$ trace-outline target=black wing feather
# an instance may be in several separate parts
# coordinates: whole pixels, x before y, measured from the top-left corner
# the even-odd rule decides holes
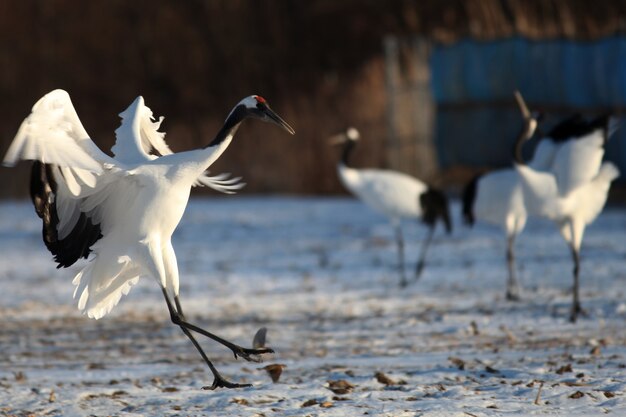
[[[59,239],[57,229],[59,221],[55,201],[57,186],[53,173],[54,165],[46,164],[39,161],[34,161],[31,172],[30,194],[37,213],[43,222],[42,235],[44,243],[53,256],[58,268],[71,266],[81,258],[87,258],[91,251],[91,246],[102,237],[100,225],[92,223],[90,218],[82,212],[71,232],[64,239]]]

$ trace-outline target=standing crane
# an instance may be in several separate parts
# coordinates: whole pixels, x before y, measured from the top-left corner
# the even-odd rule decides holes
[[[515,273],[515,266],[514,245],[516,237],[521,233],[525,226],[527,219],[527,213],[525,208],[521,186],[517,172],[512,168],[504,168],[474,177],[465,187],[462,194],[463,214],[465,223],[471,226],[478,219],[501,227],[505,232],[507,244],[506,255],[508,274],[506,293],[506,299],[512,301],[520,300],[520,289]],[[536,117],[532,117],[522,128],[519,137],[529,140],[533,135],[538,125]]]
[[[514,245],[517,237],[524,229],[528,215],[524,202],[522,187],[517,171],[512,167],[491,171],[474,177],[465,187],[462,194],[463,212],[464,222],[471,227],[478,220],[499,226],[504,230],[507,243],[506,254],[508,277],[505,298],[510,301],[518,301],[520,297],[520,287],[516,277]],[[576,138],[576,134],[586,127],[586,123],[579,114],[575,114],[553,127],[547,136],[542,137],[528,165],[536,170],[544,171],[549,169],[560,146],[568,141]],[[542,118],[541,113],[534,113],[528,121],[523,126],[519,136],[525,136],[528,140],[539,130],[538,126]]]
[[[554,136],[559,137],[569,130],[571,134],[570,139],[562,142],[554,141],[557,145],[549,170],[538,170],[525,163],[522,156],[522,148],[527,139],[523,137],[518,138],[514,150],[514,166],[520,177],[526,206],[529,214],[547,218],[555,222],[562,236],[569,245],[574,265],[573,272],[573,297],[570,321],[575,322],[581,310],[579,293],[580,249],[585,228],[599,215],[605,205],[611,182],[619,176],[619,171],[615,165],[610,162],[602,163],[605,145],[617,126],[614,118],[604,116],[589,122],[571,122]],[[515,96],[526,124],[532,122],[532,116],[518,91]]]
[[[191,341],[213,374],[214,380],[211,389],[244,387],[250,385],[230,382],[220,375],[191,332],[208,337],[229,348],[235,356],[250,361],[260,361],[259,355],[274,352],[270,348],[248,349],[230,342],[187,321],[179,297],[179,273],[171,237],[185,210],[192,185],[207,185],[225,192],[232,192],[242,185],[224,175],[209,177],[205,172],[228,147],[241,124],[247,118],[255,118],[274,123],[293,135],[293,129],[271,109],[265,99],[256,95],[244,98],[231,111],[222,127],[212,141],[202,149],[173,153],[164,141],[164,133],[158,130],[163,119],[154,120],[151,111],[140,96],[121,114],[122,124],[116,131],[116,142],[112,149],[113,157],[106,155],[92,141],[82,125],[67,92],[55,89],[39,100],[22,124],[5,157],[4,164],[12,166],[19,160],[32,160],[31,196],[38,215],[43,221],[43,240],[59,267],[67,267],[93,253],[89,262],[74,278],[74,298],[78,299],[78,308],[91,318],[98,319],[106,315],[142,276],[153,278],[159,284],[172,320]]]
[[[357,129],[350,127],[343,133],[333,136],[330,143],[343,145],[342,156],[337,168],[339,177],[344,186],[351,192],[374,210],[386,216],[390,221],[395,231],[398,250],[398,268],[400,276],[400,285],[404,288],[408,283],[405,273],[404,264],[404,242],[401,224],[402,219],[421,219],[429,228],[427,236],[422,246],[420,256],[415,271],[415,280],[419,279],[424,267],[427,250],[432,238],[437,220],[442,222],[449,234],[452,228],[449,212],[447,198],[442,192],[427,185],[421,181],[406,174],[389,170],[371,169],[356,169],[348,166],[348,160],[360,136]]]

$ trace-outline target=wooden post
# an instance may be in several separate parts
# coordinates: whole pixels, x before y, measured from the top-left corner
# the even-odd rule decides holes
[[[383,42],[385,58],[385,81],[387,96],[387,109],[386,113],[387,123],[386,160],[386,167],[395,169],[399,168],[399,163],[396,150],[400,147],[396,126],[396,115],[397,111],[396,107],[398,86],[400,84],[399,63],[399,49],[398,40],[393,34],[385,37]]]
[[[418,175],[425,179],[429,180],[438,174],[437,152],[435,146],[435,124],[436,108],[431,86],[431,77],[430,60],[432,44],[424,38],[413,37],[412,42],[412,56],[414,60],[414,75],[413,102],[413,116],[415,132],[415,153]]]
[[[435,105],[431,89],[430,55],[431,49],[430,42],[422,38],[416,38],[401,40],[393,36],[389,36],[384,39],[385,71],[388,102],[387,107],[387,163],[390,168],[410,174],[430,182],[438,172],[438,166],[434,144]]]

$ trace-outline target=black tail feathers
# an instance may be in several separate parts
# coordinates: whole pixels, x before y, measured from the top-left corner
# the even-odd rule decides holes
[[[448,234],[452,233],[452,224],[449,209],[448,201],[445,195],[440,191],[430,187],[426,192],[422,193],[419,197],[419,202],[422,209],[422,222],[430,226],[434,227],[438,219],[443,223]]]

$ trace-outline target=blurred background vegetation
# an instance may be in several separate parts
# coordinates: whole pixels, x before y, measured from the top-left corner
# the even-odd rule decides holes
[[[297,130],[294,138],[271,126],[253,122],[246,123],[222,158],[211,169],[212,173],[229,172],[244,178],[248,185],[242,192],[322,194],[343,192],[334,172],[339,151],[328,146],[325,138],[351,125],[361,129],[363,140],[354,158],[354,165],[400,169],[454,191],[477,170],[509,164],[510,147],[520,123],[511,97],[514,88],[520,88],[532,106],[557,115],[575,111],[593,114],[606,111],[623,113],[626,96],[626,1],[550,0],[174,0],[127,1],[117,0],[24,0],[0,2],[0,75],[1,153],[5,152],[24,117],[38,98],[56,87],[68,90],[86,130],[104,151],[110,149],[119,120],[117,116],[138,95],[143,95],[156,116],[164,115],[168,143],[175,152],[208,144],[233,106],[246,95],[260,94]],[[14,169],[2,168],[1,197],[25,197],[28,188],[28,163]],[[626,172],[626,145],[615,139],[608,156]]]

